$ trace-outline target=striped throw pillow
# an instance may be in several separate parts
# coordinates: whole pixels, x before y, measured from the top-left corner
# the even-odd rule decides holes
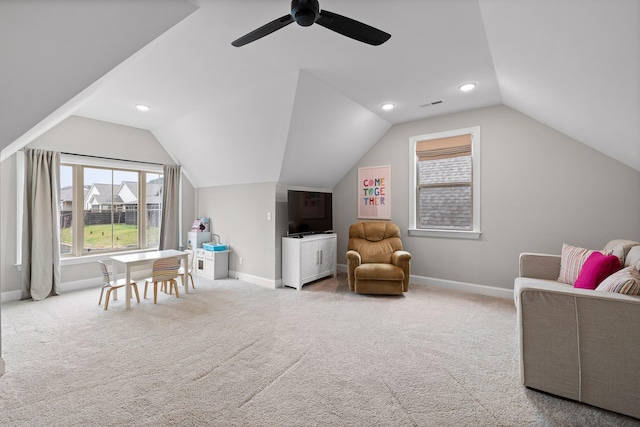
[[[631,295],[640,295],[640,273],[635,266],[629,266],[613,274],[600,283],[600,284],[596,289],[596,291],[609,292]]]
[[[558,281],[568,284],[574,285],[584,264],[590,255],[595,251],[563,244],[561,256],[561,266]]]

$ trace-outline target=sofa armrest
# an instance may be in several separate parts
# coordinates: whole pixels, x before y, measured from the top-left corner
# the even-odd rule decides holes
[[[520,278],[517,318],[519,336],[521,381],[525,386],[634,417],[639,418],[638,389],[640,382],[640,336],[637,332],[637,328],[620,326],[640,324],[640,298],[636,296],[574,288],[563,283],[544,280]]]
[[[560,273],[560,266],[561,256],[559,255],[527,253],[521,253],[519,260],[519,277],[526,277],[550,280],[557,280]]]

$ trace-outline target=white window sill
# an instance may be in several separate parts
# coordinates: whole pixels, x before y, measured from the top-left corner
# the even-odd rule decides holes
[[[128,251],[124,251],[105,253],[89,255],[85,255],[77,257],[66,257],[60,259],[60,265],[62,266],[84,264],[100,261],[110,261],[112,256],[122,255],[134,253],[148,252],[157,251],[157,248],[151,248],[149,249],[139,249]]]
[[[128,251],[105,253],[89,255],[85,255],[80,257],[70,257],[60,258],[60,265],[63,266],[74,265],[87,264],[95,262],[99,260],[102,261],[110,261],[112,256],[129,254],[134,253],[150,252],[157,251],[157,248],[149,248],[147,249],[139,249]],[[22,263],[18,263],[14,265],[18,271],[22,271]]]
[[[481,231],[476,231],[446,230],[424,229],[408,229],[409,236],[427,237],[446,238],[461,239],[476,240],[480,239],[481,235]]]

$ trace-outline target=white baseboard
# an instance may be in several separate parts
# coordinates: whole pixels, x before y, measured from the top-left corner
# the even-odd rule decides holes
[[[0,302],[4,303],[5,302],[13,301],[17,301],[21,299],[22,292],[19,290],[13,290],[15,291],[10,291],[2,292],[0,295]]]
[[[427,277],[423,276],[410,275],[410,285],[422,285],[431,286],[444,289],[454,290],[495,297],[509,299],[513,298],[513,290],[509,289],[457,281]],[[264,287],[271,289],[282,288],[282,283],[281,279],[276,280],[268,279],[248,274],[229,270],[229,277],[238,279]],[[87,279],[71,282],[60,283],[61,292],[67,292],[101,286],[99,279]],[[16,301],[21,299],[21,290],[3,292],[0,296],[0,302]],[[338,263],[337,268],[338,272],[347,273],[347,265]],[[134,280],[140,280],[135,277]]]
[[[425,285],[445,289],[461,291],[476,294],[501,298],[512,299],[513,297],[513,290],[509,289],[477,284],[440,279],[428,277],[410,275],[410,285]]]
[[[441,279],[423,276],[410,275],[410,285],[422,285],[431,286],[444,289],[454,290],[477,294],[501,298],[513,299],[513,289],[502,288],[484,285]],[[344,264],[338,264],[338,271],[347,273],[347,266]]]
[[[102,286],[102,277],[95,277],[97,278],[86,279],[69,282],[62,282],[60,285],[60,292],[62,293],[86,289],[93,288],[98,288]],[[21,299],[22,294],[21,290],[16,290],[12,291],[8,291],[0,293],[0,302],[17,301]],[[132,279],[136,281],[142,280],[150,276],[151,270],[143,270],[134,272]],[[120,276],[124,276],[124,274],[120,274]]]
[[[243,273],[240,273],[229,270],[229,277],[243,280],[247,282],[251,283],[271,289],[275,289],[282,286],[281,280],[271,280]],[[87,279],[70,282],[64,282],[60,284],[60,290],[62,293],[67,292],[91,288],[97,288],[102,285],[101,278],[90,278],[92,279]],[[15,290],[0,293],[0,302],[17,301],[21,299],[22,294],[21,290]],[[151,270],[147,271],[136,272],[136,273],[132,279],[138,281],[142,280],[150,276]]]
[[[275,289],[281,286],[281,280],[277,280],[267,279],[260,277],[244,273],[229,270],[229,277],[238,279],[264,287],[271,289]]]
[[[60,284],[60,289],[61,293],[74,291],[103,286],[102,285],[103,283],[100,278],[96,279],[95,277],[91,279],[86,279],[70,282],[65,282]]]

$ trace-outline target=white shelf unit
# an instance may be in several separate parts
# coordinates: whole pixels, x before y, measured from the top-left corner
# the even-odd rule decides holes
[[[282,282],[284,286],[292,287],[300,290],[304,284],[328,276],[335,276],[337,265],[337,234],[318,234],[316,235],[307,235],[302,238],[283,237],[282,244]]]

